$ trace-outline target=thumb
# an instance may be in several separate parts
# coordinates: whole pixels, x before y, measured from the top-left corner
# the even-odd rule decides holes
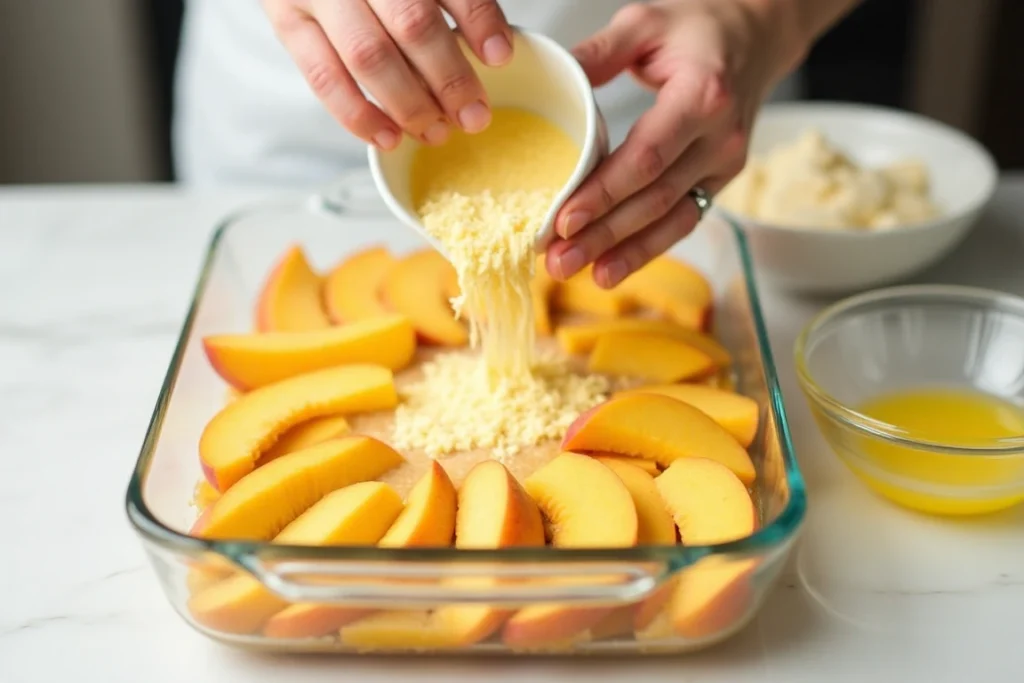
[[[573,48],[572,53],[579,62],[594,88],[606,84],[638,61],[648,49],[649,44],[657,29],[653,22],[645,20],[646,13],[619,12],[608,25]]]

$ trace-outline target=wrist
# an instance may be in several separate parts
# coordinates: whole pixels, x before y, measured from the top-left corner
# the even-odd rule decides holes
[[[780,80],[796,68],[806,57],[816,37],[807,30],[803,15],[801,0],[739,0],[759,28],[772,59],[772,80]]]

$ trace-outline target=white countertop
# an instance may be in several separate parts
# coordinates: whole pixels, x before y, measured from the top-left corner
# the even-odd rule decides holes
[[[824,301],[801,301],[767,290],[763,298],[798,452],[810,492],[810,513],[794,561],[756,621],[733,639],[715,649],[685,658],[573,661],[317,658],[256,656],[214,645],[185,625],[168,605],[124,514],[123,498],[213,223],[246,195],[190,195],[171,188],[83,188],[0,189],[0,517],[6,520],[0,578],[0,683],[79,681],[170,683],[290,681],[512,681],[528,675],[536,680],[758,682],[1004,682],[1024,680],[1024,509],[975,521],[943,521],[906,512],[868,494],[838,462],[817,433],[792,373],[791,347],[799,327]],[[1004,181],[989,214],[953,257],[916,280],[983,285],[1024,295],[1024,175]]]

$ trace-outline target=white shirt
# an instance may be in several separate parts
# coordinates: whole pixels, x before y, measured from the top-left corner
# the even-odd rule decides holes
[[[366,145],[335,122],[314,96],[293,61],[276,38],[258,0],[188,0],[177,71],[173,139],[176,170],[180,181],[196,185],[308,185],[325,183],[341,171],[366,164]],[[546,34],[569,48],[604,26],[626,0],[506,0],[501,4],[509,22]],[[608,122],[613,147],[621,141],[636,118],[653,103],[655,96],[625,74],[597,91],[598,102]]]

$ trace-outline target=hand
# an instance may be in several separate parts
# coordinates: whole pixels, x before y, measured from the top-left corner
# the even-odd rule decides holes
[[[451,15],[476,57],[492,67],[506,63],[512,56],[512,32],[496,0],[263,0],[264,7],[278,36],[327,110],[352,134],[383,149],[392,149],[400,142],[403,131],[430,145],[444,143],[453,124],[468,132],[477,132],[488,126],[491,116],[486,94],[442,14],[442,8]],[[381,105],[370,103],[356,83],[367,90]]]
[[[549,247],[546,264],[552,276],[563,280],[594,262],[593,276],[598,285],[611,288],[692,231],[698,220],[698,208],[687,192],[696,185],[713,195],[744,167],[749,132],[758,107],[776,81],[798,62],[800,42],[776,8],[779,4],[762,0],[664,0],[627,6],[618,12],[607,26],[573,51],[596,88],[625,70],[658,93],[655,105],[640,117],[621,146],[612,152],[561,207],[554,227],[559,238]]]

